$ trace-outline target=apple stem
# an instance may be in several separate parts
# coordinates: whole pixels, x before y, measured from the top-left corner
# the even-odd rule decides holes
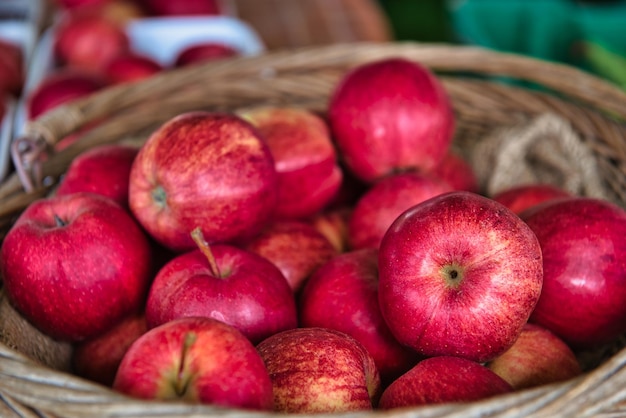
[[[63,221],[61,217],[56,214],[54,214],[54,218],[56,226],[58,227],[62,227],[66,225],[66,222]]]
[[[212,274],[216,277],[221,277],[221,273],[214,256],[211,250],[209,244],[205,240],[202,233],[201,229],[197,226],[191,233],[192,238],[196,243],[198,247],[201,251],[206,257],[209,263]]]

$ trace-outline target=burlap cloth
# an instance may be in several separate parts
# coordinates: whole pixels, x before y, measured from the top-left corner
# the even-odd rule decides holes
[[[590,149],[571,127],[568,121],[553,114],[542,114],[534,119],[514,126],[496,129],[492,133],[481,139],[466,154],[470,163],[474,167],[482,192],[489,196],[508,188],[519,185],[533,183],[543,183],[555,185],[577,195],[601,198],[607,198],[606,190],[599,176],[596,161]]]

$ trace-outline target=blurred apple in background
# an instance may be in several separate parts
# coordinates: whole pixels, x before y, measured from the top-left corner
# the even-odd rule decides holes
[[[194,43],[186,47],[180,51],[174,60],[173,67],[182,67],[194,64],[204,63],[210,61],[233,57],[240,55],[240,52],[236,49],[228,45],[214,42],[204,42],[200,43]]]
[[[224,11],[220,0],[139,0],[150,14],[161,16],[173,16],[196,15],[218,15],[223,13]]]
[[[381,390],[379,373],[371,356],[359,342],[345,334],[338,331],[322,328],[299,328],[274,334],[256,346],[266,365],[273,385],[276,412],[302,414],[328,413],[372,410],[376,405]]]
[[[543,276],[541,248],[531,228],[509,209],[490,199],[467,191],[454,191],[437,196],[414,206],[400,215],[385,234],[379,250],[379,304],[387,324],[399,342],[413,348],[424,356],[452,355],[480,362],[491,360],[512,346],[533,311],[541,293]]]
[[[616,205],[604,200],[582,197],[572,197],[542,203],[524,212],[521,216],[538,238],[543,255],[544,280],[540,299],[531,317],[531,321],[552,331],[574,349],[589,348],[610,342],[626,331],[626,232],[626,212]]]
[[[498,375],[481,364],[466,359],[450,356],[440,356],[422,360],[417,365],[386,388],[381,397],[379,407],[384,410],[396,408],[437,404],[453,402],[465,402],[476,401],[494,396],[512,392],[512,387]]]
[[[136,19],[143,18],[147,16],[144,8],[140,5],[139,0],[55,0],[59,7],[61,16],[67,15],[83,17],[88,16],[104,19],[118,25],[123,26],[131,20]]]
[[[296,327],[298,323],[295,298],[285,278],[275,265],[261,256],[230,245],[218,244],[209,247],[196,230],[193,234],[198,243],[198,249],[181,254],[170,261],[158,272],[152,283],[146,304],[146,318],[149,329],[178,318],[195,316],[210,317],[219,320],[235,327],[255,344],[275,333]]]
[[[35,119],[44,113],[62,104],[68,103],[74,100],[85,97],[102,89],[108,85],[107,81],[101,77],[81,70],[66,68],[60,68],[48,73],[28,96],[27,101],[27,111],[29,119]]]
[[[266,142],[273,156],[278,177],[278,202],[275,215],[275,219],[302,219],[314,215],[329,204],[340,188],[343,176],[338,163],[338,158],[326,122],[314,113],[305,109],[291,108],[270,108],[254,109],[241,113],[241,116],[252,123]]]
[[[72,361],[73,371],[76,375],[107,386],[112,386],[118,367],[130,345],[147,331],[147,327],[143,313],[138,313],[127,317],[108,332],[77,344],[74,348],[72,355]]]
[[[259,233],[274,214],[278,192],[277,174],[271,152],[261,136],[252,125],[235,115],[229,114],[196,111],[182,114],[169,120],[152,133],[140,150],[131,169],[129,199],[131,211],[147,231],[161,244],[175,251],[181,252],[197,248],[190,234],[196,227],[200,227],[204,237],[209,243],[243,241]]]
[[[448,152],[453,137],[455,122],[450,101],[442,84],[429,69],[416,62],[400,58],[389,58],[360,65],[343,76],[332,92],[328,107],[328,116],[333,136],[347,167],[360,179],[370,182],[392,173],[412,168],[424,171],[431,170],[439,164]]]
[[[431,170],[432,174],[448,183],[454,190],[462,190],[477,193],[480,191],[477,177],[473,168],[465,158],[453,150],[449,150],[441,162]]]
[[[124,208],[128,209],[128,192],[130,171],[134,160],[138,152],[136,147],[119,144],[107,144],[105,145],[95,146],[78,155],[69,165],[56,191],[56,195],[64,195],[79,192],[89,192],[99,194],[111,198]]]
[[[109,83],[114,84],[143,80],[163,71],[164,69],[161,65],[152,58],[132,52],[125,53],[127,54],[117,56],[108,62],[104,70],[104,76],[108,79]]]
[[[309,277],[317,268],[339,253],[328,239],[307,222],[295,221],[276,221],[268,225],[261,233],[242,245],[244,249],[264,257],[275,265],[282,273],[294,292],[298,292]]]
[[[493,199],[504,205],[519,215],[525,210],[530,208],[540,203],[554,199],[568,197],[573,197],[570,193],[556,186],[548,184],[525,184],[514,186],[500,191],[492,196]]]
[[[98,14],[64,13],[56,26],[54,34],[54,55],[58,66],[67,66],[99,74],[112,59],[120,55],[130,52],[130,40],[123,26]]]
[[[384,387],[416,364],[421,357],[414,351],[400,344],[391,333],[382,316],[378,301],[378,266],[376,249],[364,249],[344,253],[333,258],[317,269],[305,284],[299,299],[300,326],[305,327],[317,327],[330,328],[346,333],[360,342],[374,359]]]
[[[24,56],[22,49],[19,45],[8,40],[0,39],[0,98],[6,94],[17,98],[21,93],[25,79]]]
[[[56,339],[72,342],[88,339],[106,332],[131,313],[143,306],[152,276],[150,244],[146,236],[128,212],[109,198],[91,193],[75,193],[67,196],[56,196],[35,201],[23,211],[4,239],[0,254],[4,288],[13,306],[38,329]]]
[[[75,9],[90,6],[98,6],[105,3],[109,2],[111,0],[52,0],[56,5],[63,9]]]
[[[572,379],[582,373],[580,365],[575,354],[566,343],[550,331],[538,325],[529,323],[525,325],[519,337],[510,349],[487,364],[487,367],[503,378],[516,390]]]
[[[210,318],[181,318],[151,329],[133,343],[126,353],[118,369],[113,386],[115,390],[137,398],[148,399],[178,400],[194,403],[202,403],[242,409],[271,411],[273,406],[272,384],[267,370],[259,354],[251,342],[232,326]]]
[[[378,248],[383,237],[390,226],[403,212],[411,207],[428,199],[453,190],[449,184],[440,179],[429,174],[414,172],[404,172],[383,177],[371,186],[354,205],[348,226],[348,233],[351,249],[370,248]]]

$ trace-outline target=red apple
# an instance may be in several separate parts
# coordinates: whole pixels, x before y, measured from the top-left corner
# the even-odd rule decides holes
[[[21,47],[15,43],[0,38],[0,96],[7,94],[17,98],[20,94],[24,83],[25,75],[25,71],[23,61],[23,53]]]
[[[379,407],[385,410],[396,408],[437,404],[455,402],[467,402],[476,401],[511,392],[512,388],[508,383],[492,371],[484,366],[471,360],[450,356],[439,356],[422,360],[417,365],[386,388],[381,397]]]
[[[416,352],[400,344],[391,333],[382,316],[378,301],[378,273],[377,250],[369,248],[344,253],[333,258],[317,269],[306,283],[300,296],[299,311],[300,323],[301,327],[317,327],[330,328],[346,333],[360,342],[370,354],[375,362],[383,383],[387,384],[408,370],[417,363],[419,357]]]
[[[128,209],[128,194],[129,180],[132,164],[138,152],[138,148],[127,145],[117,144],[107,144],[90,148],[77,156],[69,165],[56,192],[57,195],[65,195],[78,192],[87,192],[99,194],[111,198],[124,208]]]
[[[466,159],[455,151],[450,150],[439,164],[432,169],[431,173],[437,177],[445,181],[455,190],[463,190],[478,193],[479,189],[478,179],[473,168]]]
[[[503,378],[516,390],[557,382],[568,380],[582,374],[581,367],[575,354],[564,341],[548,330],[538,325],[529,323],[525,325],[520,335],[511,348],[487,364],[487,367]]]
[[[147,331],[144,314],[133,314],[122,321],[108,332],[77,344],[74,348],[72,355],[72,361],[73,371],[76,375],[107,386],[112,386],[118,367],[130,345]]]
[[[582,197],[572,197],[542,203],[524,212],[523,218],[538,238],[543,255],[544,283],[540,299],[531,317],[531,321],[552,331],[574,349],[589,348],[609,342],[626,331],[626,252],[626,213],[621,207],[604,200]]]
[[[215,42],[202,42],[200,43],[194,43],[181,50],[177,55],[174,61],[174,67],[182,67],[194,64],[204,63],[210,61],[238,56],[240,54],[238,50],[228,45]]]
[[[329,413],[370,410],[375,407],[380,391],[380,378],[373,359],[362,345],[351,337],[338,331],[321,328],[298,328],[277,333],[258,344],[257,349],[266,364],[273,386],[276,412],[302,414]]]
[[[54,37],[54,54],[59,65],[72,67],[99,74],[112,59],[120,55],[126,54],[130,49],[130,40],[123,27],[117,23],[100,15],[73,13],[66,13],[55,28]]]
[[[389,227],[399,215],[409,208],[430,198],[453,190],[449,184],[431,175],[417,172],[405,172],[387,176],[379,180],[364,193],[354,206],[348,225],[348,233],[351,249],[370,248],[378,248],[383,237]]]
[[[248,239],[259,232],[271,218],[275,209],[277,197],[277,176],[270,150],[252,125],[235,115],[197,111],[182,114],[166,122],[151,135],[139,151],[131,170],[129,192],[130,207],[136,218],[155,239],[167,247],[179,252],[195,248],[190,232],[199,226],[208,243],[229,242]]]
[[[84,71],[66,68],[60,68],[45,76],[45,77],[28,96],[27,103],[28,119],[35,119],[44,113],[58,106],[86,96],[95,92],[107,86],[107,82],[102,78]]]
[[[136,54],[138,53],[131,52],[117,56],[110,60],[104,69],[104,73],[110,83],[113,84],[143,80],[161,72],[165,69],[155,60],[147,56]]]
[[[454,131],[454,117],[449,99],[439,79],[427,68],[416,62],[401,58],[390,58],[359,65],[343,76],[332,93],[328,111],[330,124],[335,140],[347,166],[360,179],[370,182],[397,171],[412,168],[427,171],[437,166],[448,152]]]
[[[259,255],[270,261],[280,270],[294,292],[298,292],[309,277],[316,269],[338,253],[334,246],[318,231],[311,225],[302,221],[276,221],[270,224],[259,234],[243,245],[244,249]]]
[[[276,218],[302,219],[314,215],[330,203],[340,188],[343,176],[339,166],[334,146],[326,122],[320,117],[308,110],[296,108],[258,108],[242,113],[242,116],[253,124],[264,138],[273,156],[278,174],[278,203],[276,209]]]
[[[572,197],[570,193],[556,186],[548,184],[524,184],[522,185],[514,186],[500,191],[492,196],[493,199],[504,205],[519,215],[525,210],[533,206],[546,201],[559,198]]]
[[[109,198],[89,193],[76,193],[70,195],[39,199],[25,209],[5,237],[0,254],[3,282],[9,299],[19,312],[41,331],[57,339],[74,342],[97,336],[109,330],[125,317],[143,306],[151,278],[150,245],[146,236],[129,213]]]
[[[146,318],[149,329],[178,318],[196,316],[211,317],[234,326],[255,344],[277,332],[294,328],[298,325],[295,297],[280,270],[266,259],[255,254],[230,245],[219,244],[209,247],[199,234],[199,229],[192,233],[198,244],[198,249],[180,255],[169,262],[158,272],[151,286],[146,305]]]
[[[349,250],[348,224],[352,211],[351,207],[347,206],[324,210],[313,216],[309,221],[312,226],[328,239],[339,254],[340,253]]]
[[[491,360],[512,346],[537,303],[541,292],[543,275],[541,248],[532,230],[514,213],[502,205],[488,198],[470,192],[454,191],[434,197],[407,210],[391,225],[383,239],[379,252],[379,301],[383,315],[394,336],[402,343],[429,357],[448,355],[461,357],[480,362]]]
[[[196,318],[174,320],[150,330],[134,342],[126,353],[118,369],[113,386],[115,390],[141,399],[181,400],[193,403],[202,403],[237,408],[256,410],[272,410],[273,404],[272,384],[262,359],[251,342],[233,327],[222,322],[209,318]]]
[[[151,14],[158,16],[170,16],[193,15],[218,15],[224,12],[223,11],[219,0],[178,0],[174,1],[170,0],[140,0],[141,2]]]

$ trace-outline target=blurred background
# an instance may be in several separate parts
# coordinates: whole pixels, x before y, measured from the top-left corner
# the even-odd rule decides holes
[[[626,87],[626,0],[180,0],[0,0],[0,179],[7,173],[9,141],[21,134],[26,121],[58,105],[112,84],[139,80],[161,71],[238,54],[251,55],[277,49],[362,41],[375,42],[404,41],[474,45],[568,64],[593,73],[625,89]]]
[[[595,73],[626,88],[626,1],[606,0],[439,0],[378,0],[390,21],[395,39],[434,42],[449,42],[478,45],[504,51],[508,51],[573,65]]]

